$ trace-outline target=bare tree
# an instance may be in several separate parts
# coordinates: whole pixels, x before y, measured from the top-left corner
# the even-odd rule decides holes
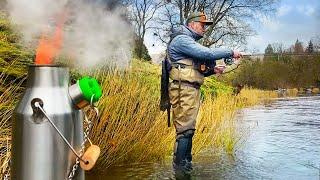
[[[134,26],[136,35],[137,35],[138,40],[137,38],[138,59],[142,57],[142,52],[144,44],[144,40],[146,32],[152,27],[150,26],[156,12],[160,7],[164,5],[164,1],[158,0],[128,0],[127,2],[128,8],[130,12],[129,14],[129,18]]]
[[[178,12],[175,5],[171,3],[164,5],[161,9],[155,18],[155,28],[153,28],[154,34],[156,37],[157,35],[159,39],[162,43],[166,44],[170,38],[169,37],[170,33],[172,30],[174,28],[180,25],[182,23],[176,19],[181,16],[179,10]]]
[[[164,7],[161,12],[167,11],[168,7],[171,9],[170,13],[162,13],[162,20],[158,21],[161,22],[165,19],[167,20],[171,19],[170,26],[173,27],[179,24],[183,24],[190,13],[196,11],[202,11],[206,13],[210,19],[212,19],[214,23],[208,29],[202,42],[206,46],[210,47],[212,46],[216,47],[227,44],[234,47],[240,44],[246,44],[247,37],[254,34],[250,24],[248,21],[257,21],[262,16],[268,15],[274,11],[277,4],[277,0],[173,0]],[[162,23],[160,27],[165,31],[169,29],[168,27],[164,28]]]
[[[281,54],[284,52],[284,47],[283,43],[274,43],[273,42],[272,47],[274,51],[274,53]]]

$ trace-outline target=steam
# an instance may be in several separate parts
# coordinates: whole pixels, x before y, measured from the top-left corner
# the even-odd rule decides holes
[[[108,64],[116,65],[118,67],[124,67],[128,66],[131,56],[131,50],[133,34],[129,25],[122,17],[123,10],[118,8],[113,11],[108,11],[101,6],[82,0],[78,1],[58,0],[10,0],[8,3],[8,8],[12,21],[20,27],[19,31],[22,32],[25,43],[35,45],[42,32],[49,29],[49,32],[54,31],[56,21],[61,14],[66,14],[67,22],[64,28],[63,50],[63,54],[75,61],[73,64],[83,67],[95,67]]]

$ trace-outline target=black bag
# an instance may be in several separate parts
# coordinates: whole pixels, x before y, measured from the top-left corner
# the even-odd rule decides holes
[[[170,109],[171,107],[169,93],[169,73],[172,67],[166,56],[166,58],[162,61],[162,66],[161,83],[161,93],[160,106],[160,110],[163,111],[167,110],[168,116],[168,127],[170,127]]]

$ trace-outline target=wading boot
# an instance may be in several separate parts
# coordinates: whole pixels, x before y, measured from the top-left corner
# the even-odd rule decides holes
[[[186,169],[190,171],[193,170],[192,165],[192,141],[193,133],[191,138],[188,138],[188,141],[186,153],[186,166],[185,164]]]
[[[181,134],[178,134],[177,137],[175,147],[173,162],[173,167],[177,178],[178,177],[182,177],[187,178],[183,176],[185,176],[190,175],[192,168],[192,162],[191,164],[192,158],[191,152],[192,146],[192,139],[194,132],[193,130],[189,130]]]

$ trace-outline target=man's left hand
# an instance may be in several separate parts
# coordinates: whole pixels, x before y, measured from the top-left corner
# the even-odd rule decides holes
[[[225,65],[218,65],[214,67],[214,73],[218,75],[222,74],[224,71],[226,67]]]

